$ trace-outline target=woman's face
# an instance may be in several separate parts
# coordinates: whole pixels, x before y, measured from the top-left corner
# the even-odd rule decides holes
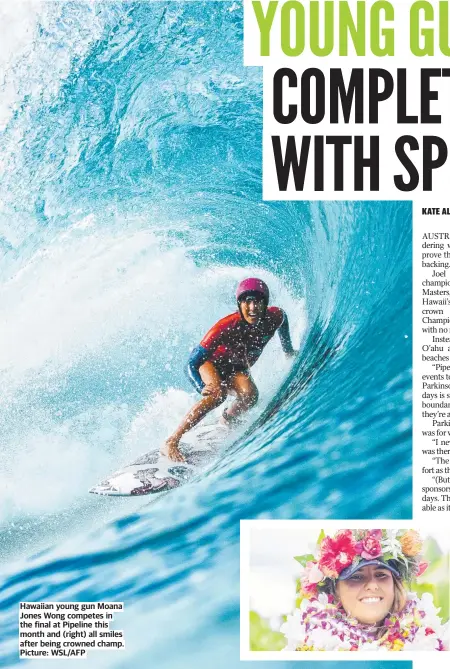
[[[375,565],[369,565],[357,570],[349,579],[338,581],[336,590],[343,607],[348,614],[365,624],[374,624],[383,620],[393,607],[395,591],[392,573],[388,570]]]
[[[246,298],[240,301],[240,305],[241,313],[245,321],[251,325],[255,325],[264,317],[266,309],[266,304],[263,298],[255,295],[248,295]]]

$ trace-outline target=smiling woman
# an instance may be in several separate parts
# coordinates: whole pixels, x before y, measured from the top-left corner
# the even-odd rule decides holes
[[[373,565],[367,565],[359,568],[355,574],[342,581],[338,582],[336,592],[346,612],[364,624],[374,624],[383,619],[392,611],[400,611],[405,602],[405,597],[400,580],[394,580],[394,574],[389,568]]]
[[[444,650],[448,649],[448,625],[443,625],[429,593],[423,594],[422,598],[407,590],[407,585],[426,570],[428,564],[421,559],[422,541],[417,531],[413,530],[342,530],[332,537],[323,535],[319,538],[317,556],[306,555],[295,558],[305,567],[300,582],[301,604],[280,628],[287,640],[284,650],[310,651],[317,650]]]

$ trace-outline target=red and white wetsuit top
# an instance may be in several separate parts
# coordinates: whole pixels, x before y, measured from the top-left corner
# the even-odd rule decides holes
[[[228,315],[217,322],[207,333],[200,342],[200,346],[209,352],[208,359],[214,363],[220,368],[229,367],[237,369],[247,369],[256,363],[266,345],[286,318],[283,310],[277,307],[268,307],[264,317],[255,325],[251,325],[244,320],[239,312]]]

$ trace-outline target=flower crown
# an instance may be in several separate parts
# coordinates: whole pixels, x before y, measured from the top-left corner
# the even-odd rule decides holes
[[[420,553],[424,542],[416,530],[387,530],[373,529],[361,530],[340,530],[333,537],[327,536],[322,530],[317,543],[317,557],[311,554],[294,557],[304,568],[304,572],[300,578],[302,595],[308,597],[316,596],[318,592],[318,587],[325,584],[327,579],[337,580],[344,570],[355,571],[361,562],[361,568],[368,561],[377,560],[385,564],[403,579],[409,580],[422,574],[429,564],[420,561]]]

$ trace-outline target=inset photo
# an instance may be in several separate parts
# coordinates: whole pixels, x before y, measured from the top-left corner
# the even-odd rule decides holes
[[[448,530],[419,527],[404,521],[366,521],[362,527],[361,521],[273,521],[241,521],[241,659],[281,659],[278,652],[289,653],[291,659],[305,659],[299,652],[314,651],[341,652],[365,651],[364,659],[370,659],[369,654],[385,651],[448,651],[450,646],[449,613],[449,566],[450,534]],[[260,651],[264,651],[272,656],[261,658]]]

